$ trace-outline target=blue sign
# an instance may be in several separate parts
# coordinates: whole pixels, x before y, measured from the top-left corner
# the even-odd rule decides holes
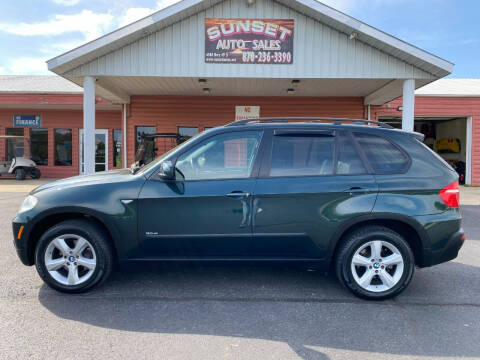
[[[39,115],[14,115],[14,119],[13,126],[16,127],[37,127],[41,126],[41,116]]]

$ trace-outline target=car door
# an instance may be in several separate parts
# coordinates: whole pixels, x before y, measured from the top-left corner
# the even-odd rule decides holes
[[[141,242],[140,249],[144,257],[241,257],[246,255],[251,245],[252,226],[251,221],[252,196],[256,180],[255,161],[261,143],[262,131],[232,131],[208,137],[179,155],[176,161],[177,182],[167,182],[151,179],[146,182],[140,194],[139,203],[139,238]]]
[[[270,145],[270,149],[266,150],[255,190],[253,208],[253,253],[257,256],[299,258],[325,258],[330,238],[341,223],[352,217],[371,212],[377,195],[377,186],[373,175],[368,171],[364,160],[357,150],[353,137],[348,131],[300,129],[288,130],[277,129],[265,134],[266,139]]]

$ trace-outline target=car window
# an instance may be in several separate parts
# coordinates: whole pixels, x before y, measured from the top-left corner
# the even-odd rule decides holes
[[[375,173],[379,174],[384,173],[391,173],[402,172],[408,164],[408,159],[404,153],[389,141],[382,137],[365,133],[354,133],[370,164]]]
[[[270,176],[274,177],[285,176],[302,176],[329,175],[333,174],[333,166],[335,137],[331,136],[303,136],[289,135],[287,136],[274,136],[272,147],[272,156],[270,172]]]
[[[200,180],[219,179],[248,178],[251,174],[252,169],[254,162],[260,143],[262,131],[246,131],[244,132],[235,132],[227,134],[221,134],[207,139],[180,156],[177,161],[176,168],[185,176],[185,180]]]
[[[344,131],[338,131],[338,156],[336,174],[340,175],[344,175],[363,174],[367,172],[362,161],[356,150],[354,145],[350,134]]]

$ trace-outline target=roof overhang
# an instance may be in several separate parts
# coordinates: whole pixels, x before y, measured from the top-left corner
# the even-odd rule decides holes
[[[424,74],[423,78],[416,80],[416,89],[448,74],[453,71],[454,64],[377,29],[315,0],[274,0],[274,2],[280,4],[338,31],[343,34],[354,35],[355,39],[389,56],[411,65]],[[78,84],[83,87],[83,75],[75,78],[74,71],[84,65],[106,56],[134,42],[145,38],[152,34],[180,21],[212,7],[225,0],[184,0],[144,18],[52,59],[47,62],[50,70]],[[140,74],[132,74],[131,81],[127,86],[118,86],[128,80],[128,76],[111,76],[104,74],[92,73],[97,79],[97,93],[115,103],[128,103],[131,95],[135,94],[131,89],[136,87],[140,82],[144,84],[143,95],[152,94],[150,84],[155,81]],[[404,78],[393,78],[389,76],[378,82],[378,87],[368,92],[363,91],[361,96],[365,97],[365,104],[382,104],[401,95],[401,84]],[[172,79],[182,80],[178,87],[187,86],[191,79],[182,79],[175,75],[169,76],[159,76],[157,80],[162,83],[165,88]],[[231,76],[239,81],[247,77]],[[357,83],[357,79],[350,79],[352,84]],[[168,95],[177,94],[173,89]],[[254,83],[255,79],[249,78],[250,83]],[[236,95],[241,95],[243,91],[239,91]],[[132,79],[135,75],[137,84]],[[370,84],[366,84],[365,88],[369,88]],[[262,93],[266,95],[276,95],[268,93]],[[365,81],[374,79],[363,78]]]

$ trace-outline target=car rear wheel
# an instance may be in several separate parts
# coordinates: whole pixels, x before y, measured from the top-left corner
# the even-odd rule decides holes
[[[31,168],[30,173],[31,178],[34,179],[39,179],[41,176],[41,171],[37,168]]]
[[[361,298],[372,300],[381,300],[390,298],[399,294],[407,287],[412,278],[414,270],[414,256],[407,242],[397,233],[385,227],[379,226],[368,226],[350,233],[341,244],[335,260],[335,265],[337,276],[342,284],[346,286],[352,293]]]
[[[103,229],[94,223],[84,220],[69,220],[54,226],[44,233],[38,243],[35,254],[37,271],[46,284],[58,291],[70,293],[79,293],[87,291],[105,281],[113,270],[114,261],[113,250],[107,235]]]
[[[22,168],[18,168],[15,170],[15,174],[16,180],[24,180],[26,176],[26,173],[24,169]]]

